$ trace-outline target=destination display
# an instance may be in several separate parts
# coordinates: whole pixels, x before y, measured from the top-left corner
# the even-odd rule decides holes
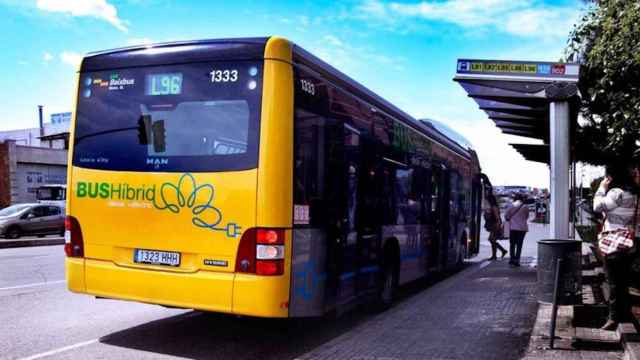
[[[510,61],[480,60],[474,60],[460,59],[457,63],[457,74],[476,74],[499,75],[524,76],[531,77],[548,77],[571,78],[577,79],[579,74],[579,64],[556,63],[542,62]]]
[[[181,94],[182,84],[182,73],[167,73],[165,74],[152,74],[146,76],[146,85],[145,94],[154,96],[157,95],[177,95]]]

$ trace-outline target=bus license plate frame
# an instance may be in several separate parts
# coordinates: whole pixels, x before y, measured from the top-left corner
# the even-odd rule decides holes
[[[135,249],[134,251],[133,262],[139,264],[162,265],[162,266],[179,267],[181,263],[181,252],[175,252],[167,251],[144,249]],[[177,257],[177,261],[173,261],[174,257]]]

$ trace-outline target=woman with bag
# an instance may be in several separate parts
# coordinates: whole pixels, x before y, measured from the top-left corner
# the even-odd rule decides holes
[[[495,196],[492,194],[487,194],[486,199],[488,206],[484,210],[485,229],[489,232],[488,242],[490,242],[492,250],[492,255],[488,260],[497,260],[496,254],[498,249],[502,252],[501,258],[504,258],[508,251],[502,247],[498,242],[498,239],[502,231],[502,223],[500,215],[500,211]]]
[[[514,197],[514,203],[505,211],[505,219],[509,224],[510,256],[509,264],[516,267],[520,267],[520,257],[524,239],[528,230],[529,209],[525,202],[526,197],[521,194],[516,194]]]
[[[628,290],[628,280],[632,255],[635,250],[635,236],[637,224],[638,206],[637,188],[640,183],[640,174],[635,168],[633,172],[629,168],[617,166],[607,167],[607,175],[602,181],[594,197],[594,211],[604,213],[605,217],[603,230],[598,237],[598,248],[604,259],[605,276],[610,289],[608,320],[601,329],[606,330],[615,330],[619,322],[633,320]]]

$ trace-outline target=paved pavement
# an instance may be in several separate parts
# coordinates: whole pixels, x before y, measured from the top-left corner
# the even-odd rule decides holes
[[[537,306],[535,297],[536,275],[535,267],[537,250],[536,240],[546,238],[547,226],[532,224],[523,248],[522,268],[512,268],[508,266],[508,257],[503,260],[477,263],[460,273],[436,284],[427,290],[416,293],[400,302],[387,312],[371,318],[316,349],[300,357],[302,359],[335,359],[368,360],[415,359],[518,359],[524,354],[535,319]],[[479,259],[490,257],[490,248],[484,233]],[[502,241],[503,245],[508,246],[508,241]]]
[[[7,249],[0,250],[0,332],[0,359],[75,359],[79,358],[130,359],[184,358],[203,359],[518,359],[526,347],[537,307],[533,293],[535,286],[535,270],[530,266],[535,260],[535,238],[541,236],[533,229],[525,241],[523,268],[509,268],[506,260],[491,262],[476,261],[467,265],[466,269],[443,280],[407,287],[394,307],[379,315],[357,310],[338,319],[307,319],[288,321],[255,319],[164,308],[159,306],[101,299],[69,293],[64,282],[63,246]],[[483,241],[480,259],[489,256],[489,246]]]
[[[64,244],[64,237],[60,237],[59,235],[49,235],[40,237],[35,236],[21,237],[18,239],[12,239],[0,238],[0,249],[9,248],[22,247],[43,246],[60,245]]]
[[[4,295],[10,290],[15,290],[28,287],[35,284],[42,285],[49,283],[55,284],[64,281],[64,253],[63,246],[48,246],[44,247],[18,248],[4,249],[0,250],[0,296]]]

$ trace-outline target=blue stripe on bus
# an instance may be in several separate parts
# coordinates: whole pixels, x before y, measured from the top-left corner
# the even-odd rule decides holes
[[[379,267],[377,265],[373,265],[373,266],[364,267],[359,270],[360,273],[371,273],[379,271]]]
[[[420,253],[401,256],[400,260],[414,260],[424,256],[427,253],[423,252],[420,252]]]
[[[375,265],[373,266],[364,267],[360,269],[359,269],[358,273],[363,274],[373,273],[379,271],[379,266]],[[349,272],[342,274],[340,277],[341,280],[346,280],[355,276],[357,274],[354,272]]]
[[[355,273],[353,272],[349,272],[342,274],[340,277],[341,280],[346,280],[355,276]]]

